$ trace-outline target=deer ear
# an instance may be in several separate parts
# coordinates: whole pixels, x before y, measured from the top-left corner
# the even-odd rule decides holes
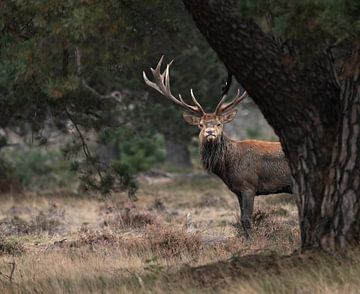
[[[237,113],[237,109],[234,110],[230,112],[220,116],[219,118],[221,122],[222,123],[224,124],[229,122],[233,120],[235,117]]]
[[[196,116],[185,113],[183,113],[183,117],[186,122],[191,125],[198,125],[200,122],[201,118]]]

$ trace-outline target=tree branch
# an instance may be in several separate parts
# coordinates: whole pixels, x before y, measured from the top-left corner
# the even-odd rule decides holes
[[[71,121],[75,128],[77,132],[82,144],[82,148],[84,153],[87,158],[90,158],[91,156],[91,154],[89,150],[85,140],[77,124],[70,113],[69,112],[66,108],[64,110],[70,121]]]
[[[91,153],[88,147],[84,137],[83,137],[82,133],[79,128],[77,123],[76,122],[73,118],[69,111],[65,108],[64,110],[70,121],[71,121],[75,128],[77,132],[81,142],[83,151],[87,159],[91,159],[92,157]],[[103,177],[100,170],[95,166],[96,171],[101,180],[103,180]]]
[[[120,91],[114,91],[109,94],[107,94],[103,95],[98,92],[88,84],[83,76],[83,70],[81,62],[81,50],[78,48],[76,48],[75,51],[77,71],[77,76],[81,82],[83,86],[96,96],[101,99],[113,99],[120,103],[122,99],[122,95]]]

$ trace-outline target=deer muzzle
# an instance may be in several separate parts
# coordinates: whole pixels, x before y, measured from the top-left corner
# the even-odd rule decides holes
[[[216,135],[214,130],[206,130],[206,140],[210,142],[216,139]]]

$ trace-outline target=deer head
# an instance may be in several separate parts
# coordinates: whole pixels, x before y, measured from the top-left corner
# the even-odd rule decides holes
[[[223,95],[214,112],[210,113],[206,113],[195,97],[192,88],[190,91],[191,96],[194,106],[185,102],[180,94],[179,94],[177,99],[171,92],[170,85],[169,69],[172,61],[167,65],[163,73],[161,73],[161,67],[164,55],[162,56],[155,69],[151,68],[153,79],[151,82],[143,71],[143,76],[145,83],[159,92],[184,111],[183,116],[184,120],[191,125],[197,126],[201,129],[199,136],[201,142],[211,142],[222,136],[223,130],[223,125],[230,122],[235,118],[237,111],[235,108],[247,95],[246,91],[240,95],[240,90],[238,90],[237,94],[231,102],[225,103],[227,97],[226,93]]]

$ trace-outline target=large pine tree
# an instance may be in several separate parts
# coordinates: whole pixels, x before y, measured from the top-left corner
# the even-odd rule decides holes
[[[298,200],[302,244],[302,248],[321,248],[327,250],[337,250],[359,242],[360,238],[360,45],[360,6],[358,1],[286,1],[182,0],[193,17],[197,26],[229,70],[245,88],[257,104],[279,137],[289,162],[294,180],[294,192]]]

